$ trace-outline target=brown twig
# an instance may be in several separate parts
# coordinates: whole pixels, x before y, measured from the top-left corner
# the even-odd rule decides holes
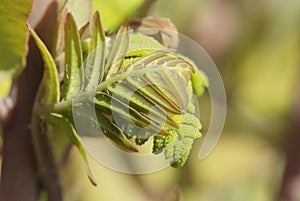
[[[286,158],[287,162],[284,175],[278,201],[299,201],[299,194],[300,188],[299,190],[300,170],[300,155],[299,157],[300,151],[300,89],[296,100],[296,104],[295,109],[292,116],[291,124],[291,128],[288,137],[287,135],[286,152]],[[298,193],[298,198],[297,196]]]
[[[37,200],[38,192],[39,188],[34,153],[30,137],[30,131],[28,127],[30,123],[32,107],[36,91],[41,78],[42,69],[34,67],[37,65],[42,63],[40,59],[31,60],[35,57],[37,49],[32,49],[29,54],[28,59],[28,66],[16,82],[18,86],[18,98],[15,109],[10,121],[4,129],[3,132],[3,157],[1,177],[0,196],[0,200],[13,201],[19,201],[21,200],[26,201]]]

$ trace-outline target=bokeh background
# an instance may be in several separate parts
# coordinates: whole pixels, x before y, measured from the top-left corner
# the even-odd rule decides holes
[[[131,175],[119,173],[102,166],[90,157],[91,167],[99,183],[99,187],[92,187],[86,176],[84,163],[74,154],[69,155],[75,160],[79,160],[75,167],[73,162],[67,162],[63,171],[69,174],[77,174],[78,178],[63,181],[66,189],[65,200],[96,201],[100,200],[119,201],[173,201],[177,200],[192,201],[270,201],[279,200],[286,176],[286,169],[288,165],[293,166],[293,160],[297,165],[297,157],[289,157],[289,155],[300,155],[299,148],[289,152],[289,148],[295,143],[300,145],[300,140],[294,134],[300,132],[295,125],[299,121],[300,69],[300,0],[294,0],[178,0],[157,0],[151,7],[148,15],[167,17],[175,24],[179,32],[193,39],[208,52],[218,68],[223,79],[226,90],[228,104],[225,127],[221,138],[213,152],[205,160],[198,160],[198,153],[204,138],[197,140],[187,163],[183,168],[175,169],[170,167],[158,172],[144,175]],[[93,0],[93,10],[100,9],[105,26],[117,27],[120,19],[132,18],[135,9],[143,4],[144,0]],[[199,99],[204,135],[209,123],[210,113],[210,104],[209,97],[207,94]],[[293,185],[287,190],[292,192],[295,201],[300,200],[300,175],[293,174]],[[75,148],[71,152],[78,152]]]
[[[283,1],[274,0],[158,0],[148,14],[170,18],[177,27],[179,32],[193,39],[208,52],[216,64],[224,81],[228,101],[227,116],[224,132],[214,151],[205,160],[198,160],[197,155],[203,139],[196,141],[188,162],[184,168],[176,169],[170,168],[154,173],[146,175],[131,175],[121,174],[105,168],[93,162],[93,167],[96,171],[101,185],[96,188],[85,187],[87,192],[82,195],[96,196],[98,200],[109,200],[113,201],[126,200],[176,200],[176,196],[187,201],[269,201],[278,200],[284,178],[287,161],[287,153],[286,149],[288,140],[294,131],[293,122],[298,121],[296,109],[299,102],[300,61],[300,1],[296,0]],[[205,130],[209,122],[210,115],[208,95],[200,98],[201,118]],[[119,15],[126,13],[130,16],[127,5],[131,3],[138,5],[140,1],[124,1],[124,4],[116,3],[114,8],[119,9]],[[297,183],[293,185],[294,200],[300,200],[300,178]],[[101,0],[93,4],[101,9]]]

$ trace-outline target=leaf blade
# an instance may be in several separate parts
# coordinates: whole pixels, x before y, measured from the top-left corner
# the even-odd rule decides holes
[[[105,46],[105,36],[101,21],[100,15],[99,12],[95,12],[95,13],[92,20],[91,27],[91,39],[89,49],[89,55],[88,59],[87,64],[85,67],[86,86],[86,90],[94,87],[100,82],[98,81],[103,79],[102,78],[104,72],[104,68]]]
[[[28,38],[28,34],[26,25],[26,21],[28,17],[31,10],[32,4],[32,0],[19,0],[13,1],[5,0],[1,1],[0,14],[0,21],[1,25],[0,38],[1,49],[0,60],[0,81],[11,79],[19,75],[23,69],[26,64],[26,57],[28,50],[28,44],[27,46]]]
[[[143,0],[133,0],[129,1],[125,0],[92,0],[93,8],[94,11],[99,9],[102,14],[104,21],[103,20],[104,27],[105,29],[116,30],[116,28],[122,24],[122,22],[130,17],[130,14],[134,13],[147,1]]]
[[[128,47],[129,47],[129,36],[128,27],[127,25],[123,25],[119,30],[117,35],[115,39],[112,47],[108,56],[107,62],[105,67],[106,71],[105,79],[108,79],[112,77],[116,74],[120,72],[119,71],[123,63],[124,62]]]
[[[82,90],[84,81],[83,79],[82,56],[82,52],[80,40],[78,30],[75,21],[73,17],[70,13],[68,13],[66,18],[65,31],[65,69],[64,82],[62,88],[62,99],[68,99],[76,95]]]

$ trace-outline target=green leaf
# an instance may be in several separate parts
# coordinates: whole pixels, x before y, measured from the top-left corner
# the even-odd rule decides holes
[[[200,133],[201,124],[194,114],[195,110],[193,104],[193,93],[192,84],[189,80],[191,71],[196,68],[181,55],[161,53],[164,51],[157,51],[137,59],[133,62],[128,64],[129,67],[122,67],[126,72],[140,69],[155,68],[156,65],[165,68],[157,72],[146,72],[143,75],[126,77],[116,84],[108,86],[109,93],[120,102],[124,104],[112,104],[114,98],[106,100],[102,97],[98,97],[97,105],[101,106],[100,111],[108,115],[113,112],[114,116],[109,119],[113,119],[117,113],[119,120],[119,126],[127,137],[136,137],[136,143],[141,144],[155,133],[153,152],[157,153],[164,150],[165,155],[167,159],[172,159],[172,166],[177,167],[182,166],[186,161],[194,140],[202,135]],[[149,117],[149,111],[153,111],[153,106],[160,108],[164,108],[168,114],[166,122],[162,121],[164,115],[163,110],[158,110]],[[138,129],[134,126],[129,125],[132,121],[143,129]],[[167,136],[160,136],[161,134]],[[107,93],[106,91],[101,93]]]
[[[151,37],[149,37],[140,33],[138,33],[132,32],[134,33],[130,33],[130,40],[127,54],[125,55],[128,57],[135,57],[139,56],[139,57],[147,55],[154,52],[154,51],[161,50],[165,50],[166,48],[158,42],[158,41]]]
[[[75,104],[79,105],[86,101],[94,101],[96,108],[96,113],[100,124],[106,136],[123,149],[131,151],[137,150],[134,146],[141,145],[145,142],[153,135],[154,137],[153,153],[158,153],[164,151],[165,157],[171,160],[171,165],[175,167],[182,166],[186,161],[192,145],[193,141],[201,136],[200,132],[201,124],[195,114],[193,86],[200,83],[203,88],[205,83],[201,83],[198,78],[193,80],[191,78],[197,70],[195,65],[183,56],[175,53],[171,50],[167,50],[155,40],[149,37],[134,33],[129,34],[127,26],[123,26],[119,31],[115,39],[109,39],[108,50],[109,54],[104,54],[106,58],[104,77],[94,88],[86,90],[71,100],[66,100],[56,104],[54,108],[54,112],[63,112]],[[95,30],[94,35],[94,39],[87,41],[90,55],[96,46],[98,40],[103,43],[100,35]],[[135,140],[135,144],[125,138],[132,138]],[[101,78],[97,70],[95,75]],[[96,13],[94,20],[98,18]]]
[[[197,69],[199,68],[195,68],[195,72],[191,72],[191,78],[192,84],[194,91],[197,96],[201,96],[204,92],[205,90],[208,86],[208,80],[207,76],[201,71]]]
[[[54,61],[50,53],[45,45],[34,31],[34,30],[29,27],[31,26],[28,26],[29,31],[41,53],[44,63],[45,68],[44,69],[44,73],[41,84],[40,84],[38,93],[37,98],[37,100],[39,104],[46,104],[48,105],[57,103],[59,100],[60,96],[59,81],[57,69]]]
[[[122,149],[127,151],[138,152],[138,150],[129,142],[125,139],[123,131],[104,115],[100,114],[96,116],[97,117],[101,125],[101,126],[104,130],[104,134],[110,139],[118,146]]]
[[[55,58],[58,57],[62,54],[64,46],[64,27],[67,13],[71,13],[81,31],[81,34],[85,33],[86,28],[88,28],[88,23],[90,18],[91,10],[91,1],[89,0],[58,0],[58,17],[57,22],[56,33],[55,37],[56,45],[54,52],[53,50]]]
[[[101,12],[103,19],[104,28],[107,29],[114,30],[123,23],[126,19],[140,8],[145,2],[145,0],[129,0],[131,1],[125,0],[92,0],[93,8],[94,11],[98,10]]]
[[[13,1],[9,0],[0,0],[0,22],[1,26],[0,37],[1,52],[0,57],[0,81],[6,80],[14,78],[20,74],[26,64],[26,56],[28,49],[28,36],[26,24],[27,19],[31,10],[32,2],[31,0],[17,0]]]
[[[193,68],[190,72],[192,73],[190,73],[193,89],[194,91],[197,96],[202,96],[205,91],[205,89],[209,86],[209,82],[208,78],[204,72],[200,70],[194,62],[188,58],[182,56]]]
[[[160,91],[156,86],[155,88],[155,83],[148,83],[141,79],[127,78],[128,83],[137,90],[145,96],[147,97],[154,102],[169,111],[176,114],[180,114],[181,113],[181,109],[178,105],[174,104],[172,100],[171,100],[162,93]],[[144,86],[145,87],[140,87],[140,86]],[[167,87],[169,86],[163,85]]]
[[[91,8],[91,1],[89,0],[58,0],[58,16],[56,25],[55,36],[55,48],[52,52],[54,53],[55,60],[60,60],[56,62],[60,64],[62,59],[61,56],[63,53],[63,49],[65,45],[64,36],[64,27],[66,19],[67,13],[71,13],[81,31],[82,35],[86,36],[85,31],[88,27],[88,23],[90,18]],[[64,68],[59,65],[58,66],[60,68]]]
[[[134,108],[116,98],[109,95],[110,94],[101,93],[101,96],[97,96],[98,99],[95,102],[100,109],[101,112],[110,115],[112,115],[112,111],[114,114],[114,119],[117,115],[121,118],[124,118],[124,123],[129,120],[133,121],[136,124],[144,128],[150,129],[150,131],[159,132],[163,135],[167,135],[170,134],[161,129],[158,125],[153,123],[150,118],[142,114]],[[128,127],[128,123],[127,126],[123,127]],[[143,130],[146,132],[146,129]],[[113,101],[113,106],[112,104]]]
[[[68,13],[66,18],[65,31],[65,72],[62,89],[62,99],[69,99],[80,93],[83,88],[84,83],[82,63],[82,53],[80,40],[78,30],[73,17],[70,13]]]
[[[171,52],[167,50],[162,50],[158,49],[160,50],[151,50],[151,52],[154,51],[153,53],[145,54],[145,56],[142,49],[139,53],[132,53],[134,54],[129,53],[126,54],[126,58],[124,62],[125,66],[124,64],[123,70],[125,71],[129,69],[130,67],[130,70],[137,69],[147,65],[157,59]],[[131,56],[128,56],[129,55]]]
[[[194,115],[186,112],[183,116],[178,118],[179,119],[178,123],[180,123],[180,129],[168,128],[171,135],[167,136],[155,136],[154,138],[153,153],[157,154],[163,151],[166,159],[171,159],[171,165],[174,167],[180,167],[184,165],[188,157],[190,151],[192,147],[193,141],[198,138],[201,137],[201,133],[198,131],[201,129],[201,125],[198,119]]]
[[[105,36],[101,20],[100,13],[97,11],[96,11],[91,22],[91,39],[90,52],[88,53],[92,53],[96,48],[104,43],[105,39]]]
[[[77,134],[76,131],[69,120],[63,117],[62,115],[53,113],[48,117],[47,116],[46,122],[49,123],[57,128],[60,128],[61,132],[62,133],[68,135],[68,136],[70,140],[77,148],[83,159],[86,164],[87,173],[90,180],[92,184],[96,186],[98,184],[97,183],[92,174],[90,170],[89,164],[88,161],[87,154],[83,146],[83,144]]]
[[[127,25],[123,25],[119,30],[117,35],[114,40],[113,44],[108,56],[107,62],[105,68],[107,72],[105,79],[108,79],[112,77],[119,72],[123,63],[125,59],[126,54],[129,44],[129,36],[128,27]]]
[[[86,90],[95,87],[99,82],[102,78],[104,71],[105,63],[104,65],[105,57],[105,36],[102,25],[99,12],[95,12],[94,16],[91,23],[91,38],[89,48],[89,54],[88,58],[87,63],[85,66]]]
[[[103,82],[96,87],[97,93],[95,100],[99,123],[105,131],[106,136],[113,140],[118,145],[128,150],[133,150],[131,145],[125,145],[126,141],[124,136],[130,138],[136,136],[136,145],[142,145],[150,136],[155,135],[154,140],[153,153],[164,151],[166,159],[172,159],[172,166],[177,167],[182,166],[185,162],[187,158],[194,140],[202,135],[199,132],[201,125],[195,114],[195,109],[193,103],[193,93],[192,84],[189,78],[189,73],[193,68],[180,57],[180,55],[174,56],[166,55],[150,61],[145,66],[141,61],[140,65],[135,65],[136,69],[127,68],[125,72],[120,73]],[[174,92],[179,101],[177,103],[179,108],[173,109],[175,106],[170,102],[174,102],[174,96],[162,94],[162,87]],[[85,93],[78,96],[74,103],[79,103],[91,98],[94,94]],[[138,88],[144,84],[139,81],[144,79],[148,79],[147,83],[148,87],[143,90]],[[161,86],[157,86],[157,79],[166,78],[167,83],[160,80]],[[164,66],[154,66],[157,61],[161,62],[165,60]],[[159,107],[152,116],[153,106]],[[160,119],[167,113],[165,122]],[[114,122],[115,115],[117,115],[119,122]],[[187,94],[186,97],[180,97],[180,94]],[[63,108],[68,104],[62,103]],[[135,95],[131,96],[132,91]],[[157,54],[153,53],[151,57]],[[128,80],[132,81],[130,84]],[[168,110],[166,108],[173,108]]]
[[[9,95],[7,94],[9,94],[12,83],[12,80],[10,79],[6,79],[8,80],[1,80],[0,83],[0,100],[1,98],[3,99]]]
[[[151,112],[152,117],[156,122],[160,122],[165,120],[166,118],[166,123],[170,125],[171,126],[178,127],[177,123],[173,120],[171,116],[161,107],[159,107],[152,102],[147,99],[145,99],[143,95],[138,93],[135,93],[135,90],[129,87],[124,84],[119,84],[115,87],[108,87],[108,89],[112,95],[122,101],[128,104],[129,102],[129,106],[133,107],[143,115],[145,116]],[[155,110],[153,107],[156,106]]]

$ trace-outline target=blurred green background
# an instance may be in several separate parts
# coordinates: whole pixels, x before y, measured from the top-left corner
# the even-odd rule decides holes
[[[91,168],[99,184],[98,187],[93,187],[86,178],[85,164],[78,158],[78,154],[70,154],[73,159],[67,161],[62,173],[78,175],[78,179],[72,177],[63,181],[63,185],[66,189],[65,200],[96,201],[100,200],[119,201],[173,201],[177,200],[192,201],[271,201],[276,200],[280,189],[286,164],[285,140],[289,135],[291,124],[292,113],[295,109],[300,80],[300,0],[294,0],[182,0],[157,0],[148,15],[152,15],[170,18],[177,27],[179,32],[191,38],[204,48],[210,55],[216,64],[224,81],[228,102],[226,123],[222,136],[213,152],[205,160],[198,160],[198,153],[204,138],[197,140],[187,163],[183,168],[175,169],[170,167],[158,172],[145,175],[134,175],[122,174],[102,166],[91,158]],[[111,29],[116,29],[120,20],[132,17],[133,11],[140,7],[145,0],[93,0],[93,9],[100,9],[105,27],[112,24]],[[208,126],[210,117],[210,108],[209,98],[207,94],[199,99],[204,135]],[[298,184],[299,189],[298,200],[300,200],[300,178]],[[74,167],[74,160],[79,160]],[[71,152],[78,152],[75,148]]]
[[[191,38],[200,44],[210,55],[216,64],[224,81],[228,100],[227,117],[224,132],[214,151],[205,160],[198,160],[197,157],[203,138],[196,142],[185,168],[178,169],[168,168],[153,174],[143,175],[128,175],[118,173],[100,166],[93,161],[92,167],[95,171],[100,184],[98,188],[92,188],[87,184],[81,184],[86,188],[81,195],[85,199],[87,195],[92,200],[108,200],[112,201],[129,200],[139,201],[162,200],[174,200],[178,193],[182,200],[193,201],[269,201],[276,200],[281,184],[286,163],[284,147],[284,143],[290,129],[291,112],[294,110],[299,83],[300,45],[300,0],[283,1],[277,0],[174,0],[158,0],[149,15],[166,17],[170,18],[178,28],[179,32]],[[201,114],[205,132],[210,117],[208,95],[200,99]],[[131,10],[125,4],[129,5],[131,1],[124,1],[124,5],[119,3],[114,5],[119,9]],[[143,1],[135,0],[133,4],[138,4]],[[95,5],[101,8],[101,0]]]

